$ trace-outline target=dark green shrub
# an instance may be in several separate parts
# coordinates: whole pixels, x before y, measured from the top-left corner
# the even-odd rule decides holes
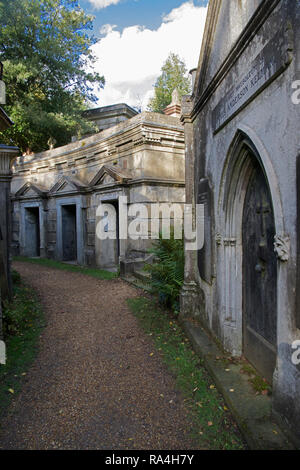
[[[12,278],[13,286],[16,286],[21,284],[21,279],[20,275],[17,271],[13,270],[12,271]]]
[[[3,310],[3,329],[4,337],[13,336],[17,336],[24,333],[24,331],[31,328],[34,321],[39,314],[35,297],[30,289],[20,283],[20,279],[18,278],[19,285],[17,284],[14,285],[14,296],[12,302],[5,302]]]
[[[153,264],[146,264],[145,269],[151,274],[150,283],[153,293],[158,294],[160,303],[177,311],[179,310],[179,298],[180,292],[184,279],[184,244],[183,239],[179,240],[174,239],[174,235],[172,232],[170,239],[163,239],[161,235],[159,239],[155,242],[150,252],[154,254],[154,260]]]

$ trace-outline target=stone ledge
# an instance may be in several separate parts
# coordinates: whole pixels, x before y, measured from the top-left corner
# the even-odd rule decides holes
[[[250,449],[255,450],[291,450],[296,448],[288,440],[272,416],[271,405],[271,397],[263,395],[256,395],[246,375],[241,373],[242,364],[231,364],[227,367],[224,362],[216,359],[218,357],[224,357],[224,352],[213,340],[202,327],[194,325],[190,320],[182,320],[182,325],[187,335],[192,343],[194,349],[204,362],[205,367],[211,375],[218,389],[223,396],[239,427]],[[234,389],[234,393],[229,391]]]

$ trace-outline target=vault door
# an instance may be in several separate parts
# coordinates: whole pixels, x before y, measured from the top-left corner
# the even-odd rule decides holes
[[[67,205],[62,207],[62,241],[63,261],[77,261],[77,242],[76,219],[76,205]]]
[[[247,190],[243,215],[243,275],[244,333],[244,355],[271,383],[276,361],[277,313],[277,261],[274,249],[275,223],[271,197],[267,182],[261,167],[257,164]]]
[[[26,208],[25,211],[25,255],[29,257],[40,257],[40,229],[39,210],[38,206],[31,208]]]

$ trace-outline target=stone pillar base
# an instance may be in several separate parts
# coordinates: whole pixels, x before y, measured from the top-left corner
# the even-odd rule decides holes
[[[200,289],[196,282],[192,281],[188,282],[185,282],[182,288],[180,299],[180,316],[182,319],[187,318],[191,318],[191,317],[200,319],[202,317],[201,313],[204,308],[204,298]]]

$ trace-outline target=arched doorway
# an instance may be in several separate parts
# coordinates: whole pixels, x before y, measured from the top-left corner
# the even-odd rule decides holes
[[[243,350],[245,357],[271,382],[276,363],[277,323],[277,260],[274,248],[275,224],[271,196],[266,178],[263,171],[254,154],[249,151],[253,164],[253,170],[248,185],[246,193],[243,212],[242,231],[243,261]]]
[[[224,347],[234,355],[244,355],[271,384],[276,363],[277,341],[277,258],[274,249],[274,237],[278,229],[276,221],[280,219],[281,206],[278,197],[275,177],[270,160],[266,156],[262,145],[262,159],[252,140],[242,131],[238,131],[229,150],[222,176],[218,206],[218,218],[216,222],[217,263],[218,281],[218,308],[222,325]],[[267,174],[270,176],[277,206],[272,204],[272,195]]]

